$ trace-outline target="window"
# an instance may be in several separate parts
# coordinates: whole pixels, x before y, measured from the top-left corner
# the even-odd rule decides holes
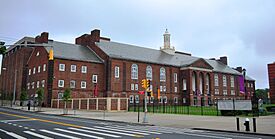
[[[138,68],[137,64],[132,64],[131,71],[131,79],[138,79]]]
[[[58,80],[58,87],[64,87],[64,80]]]
[[[234,87],[234,76],[232,76],[230,77],[231,87]]]
[[[32,89],[34,89],[34,84],[36,83],[32,82],[31,86],[32,84]]]
[[[214,77],[214,82],[215,86],[219,86],[219,81],[218,74],[215,74]]]
[[[177,93],[177,87],[174,87],[174,92]]]
[[[174,83],[177,83],[177,73],[174,73]]]
[[[167,103],[167,96],[164,96],[163,98],[163,102],[166,103]]]
[[[248,82],[247,85],[248,89],[250,86],[250,84]]]
[[[165,68],[161,67],[160,70],[160,80],[161,82],[165,82],[166,81],[166,77]]]
[[[163,92],[166,92],[166,86],[163,86]]]
[[[81,87],[82,89],[86,88],[86,81],[81,81]]]
[[[138,90],[138,84],[135,84],[135,90]]]
[[[218,95],[219,93],[219,89],[215,89],[215,94]]]
[[[35,74],[36,70],[35,66],[33,69],[33,74]]]
[[[226,87],[227,85],[226,75],[223,75],[223,86]]]
[[[187,103],[186,102],[186,98],[183,98],[183,104]]]
[[[119,67],[117,66],[115,66],[115,78],[119,78]]]
[[[65,64],[59,64],[59,71],[65,71]]]
[[[81,69],[82,74],[83,73],[87,73],[87,66],[82,66]]]
[[[130,95],[129,99],[129,103],[133,103],[134,101],[134,96],[132,95]]]
[[[41,83],[41,87],[45,87],[45,80],[42,80]]]
[[[97,83],[97,75],[93,75],[92,77],[92,81],[93,83]]]
[[[43,71],[46,71],[46,64],[44,64],[43,67]]]
[[[151,80],[152,80],[152,67],[151,66],[147,66],[146,71],[146,79]]]
[[[58,92],[58,99],[62,99],[64,94],[62,92]]]
[[[27,88],[29,91],[30,87],[30,83],[27,83]]]
[[[178,103],[178,97],[174,97],[174,103]]]
[[[40,55],[39,50],[36,54],[36,56],[39,56]]]
[[[131,90],[134,90],[135,84],[131,84]]]
[[[37,80],[37,88],[39,88],[40,84],[39,80],[38,82]]]
[[[139,103],[139,95],[136,95],[135,98],[135,102],[138,103]]]
[[[75,80],[71,80],[70,83],[70,88],[75,88],[76,86],[76,81]]]
[[[251,83],[251,88],[253,88],[253,83]]]
[[[31,75],[31,69],[29,69],[29,75]]]
[[[233,90],[231,90],[231,95],[235,95],[235,91]]]
[[[38,66],[37,72],[40,73],[41,67],[42,66]]]
[[[161,97],[160,95],[159,102],[159,103],[163,103],[162,95]]]
[[[160,86],[160,92],[164,91],[163,90],[163,86]]]
[[[71,65],[71,72],[76,72],[76,65]]]
[[[187,86],[186,79],[183,79],[183,90],[187,90]]]
[[[227,90],[223,90],[223,95],[227,95]]]

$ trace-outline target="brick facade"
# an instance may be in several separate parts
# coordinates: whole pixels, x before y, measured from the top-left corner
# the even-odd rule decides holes
[[[268,69],[269,83],[270,91],[269,89],[270,95],[270,99],[272,104],[275,104],[275,61],[274,63],[268,64]]]

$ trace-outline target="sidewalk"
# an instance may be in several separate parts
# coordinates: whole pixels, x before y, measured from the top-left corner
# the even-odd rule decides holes
[[[165,114],[158,114],[148,113],[148,120],[149,124],[160,126],[170,127],[185,128],[199,128],[219,130],[233,131],[237,131],[236,128],[236,117],[212,116],[207,116],[187,115]],[[66,116],[77,117],[94,119],[114,121],[134,123],[138,123],[138,112],[105,112],[105,118],[104,116],[104,112],[102,111],[72,110],[69,110],[69,115]],[[270,116],[262,116],[256,118],[257,128],[257,133],[271,134],[275,135],[275,114]],[[42,112],[41,113],[59,115],[63,114],[63,109],[42,108]],[[244,128],[243,124],[245,117],[240,117],[240,130],[244,133]],[[252,133],[253,131],[252,122],[252,118],[250,118],[250,129]],[[140,123],[142,123],[144,113],[140,113]],[[22,109],[22,107],[12,107],[15,109]],[[25,106],[23,110],[28,110]],[[33,111],[33,108],[30,109]]]

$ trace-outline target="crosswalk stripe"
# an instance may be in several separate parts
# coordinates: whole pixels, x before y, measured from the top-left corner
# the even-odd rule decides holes
[[[6,134],[18,139],[28,139],[24,137],[23,137],[12,132],[10,132],[0,129],[0,131],[5,132],[3,133],[7,133]]]
[[[67,135],[62,134],[55,132],[47,130],[41,129],[43,130],[39,130],[43,132],[44,132],[55,135],[60,136],[65,138],[76,139],[82,139],[80,138],[79,138]]]
[[[126,128],[128,127],[120,127],[114,126],[116,127],[112,126],[104,126],[106,127],[119,129],[123,129],[132,131],[143,132],[153,134],[162,134],[162,133],[151,131],[142,130],[140,129],[141,130]]]
[[[146,133],[137,132],[133,131],[128,131],[117,129],[108,128],[104,127],[95,126],[93,127],[98,128],[110,130],[123,132],[136,134],[145,135],[150,135]]]
[[[45,139],[54,139],[40,134],[29,131],[22,131],[33,136]]]
[[[122,137],[120,136],[115,135],[104,133],[98,132],[87,130],[76,128],[67,128],[70,129],[80,131],[90,133],[102,135],[116,138]]]
[[[104,139],[104,138],[96,136],[85,134],[72,131],[62,129],[56,128],[53,129],[56,130],[69,133],[83,136],[91,138],[100,139]]]
[[[93,128],[87,127],[82,127],[82,128],[91,130],[100,131],[108,133],[110,133],[122,135],[134,137],[142,137],[144,136],[140,136],[138,135],[125,133],[112,131],[100,129]]]

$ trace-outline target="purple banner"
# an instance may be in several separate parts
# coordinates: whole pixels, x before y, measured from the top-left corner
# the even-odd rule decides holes
[[[239,76],[239,81],[240,93],[244,94],[245,93],[244,82],[244,77],[243,76]]]

